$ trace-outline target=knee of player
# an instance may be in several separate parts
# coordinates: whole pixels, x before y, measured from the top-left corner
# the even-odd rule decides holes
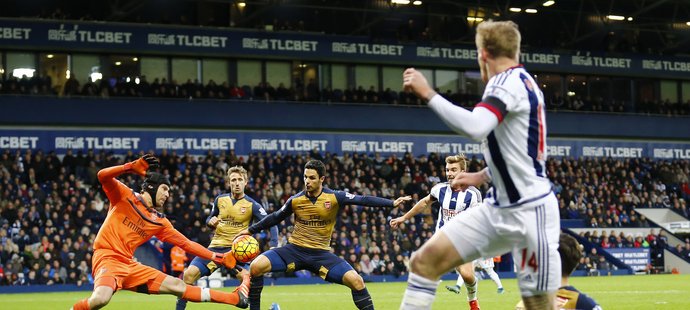
[[[89,304],[92,309],[98,309],[103,307],[107,305],[109,302],[112,296],[112,294],[102,294],[94,293],[89,300]]]
[[[361,290],[365,288],[365,283],[363,279],[360,275],[355,273],[355,275],[351,277],[350,281],[351,283],[351,288],[355,290]]]
[[[192,285],[196,281],[200,278],[200,272],[198,269],[194,268],[189,268],[184,272],[183,279],[184,283]]]
[[[270,261],[265,256],[261,255],[252,261],[252,262],[249,267],[251,276],[256,277],[264,275],[266,272],[270,271]]]

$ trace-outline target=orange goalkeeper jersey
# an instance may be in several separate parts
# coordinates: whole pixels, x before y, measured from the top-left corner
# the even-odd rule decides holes
[[[206,259],[211,259],[214,254],[203,246],[191,241],[174,228],[170,222],[163,214],[156,211],[152,208],[148,208],[140,195],[114,178],[124,172],[124,166],[115,166],[99,171],[98,177],[111,204],[108,214],[96,237],[94,244],[94,251],[106,251],[118,256],[120,260],[131,261],[136,248],[154,236],[161,240],[178,246],[188,252]]]

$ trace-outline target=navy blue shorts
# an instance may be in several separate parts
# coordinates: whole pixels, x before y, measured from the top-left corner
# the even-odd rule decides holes
[[[343,284],[343,275],[354,268],[344,260],[327,250],[312,249],[290,244],[284,246],[272,249],[263,253],[270,261],[272,267],[271,272],[293,272],[299,270],[308,270],[318,275],[326,281],[334,283]]]
[[[216,270],[221,267],[214,262],[208,259],[204,259],[200,257],[195,257],[190,264],[190,266],[195,266],[199,269],[200,273],[200,277],[208,276],[212,274]],[[216,253],[224,253],[229,251],[232,247],[210,247],[209,250]],[[249,264],[246,264],[238,262],[237,266],[247,270],[249,270]]]

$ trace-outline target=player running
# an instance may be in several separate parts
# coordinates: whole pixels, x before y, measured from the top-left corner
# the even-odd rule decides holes
[[[248,305],[249,277],[244,277],[240,286],[230,293],[187,285],[180,279],[165,274],[158,270],[134,261],[133,254],[136,248],[154,236],[161,240],[178,246],[186,251],[230,268],[235,268],[236,262],[232,252],[215,253],[188,239],[174,228],[168,219],[160,211],[169,196],[170,182],[166,176],[153,171],[147,174],[147,170],[157,168],[159,164],[158,159],[152,155],[147,154],[132,162],[103,169],[98,172],[98,178],[111,204],[107,216],[96,237],[94,244],[93,265],[94,289],[90,298],[82,300],[73,305],[73,310],[99,309],[107,305],[115,292],[121,289],[150,294],[171,294],[192,302],[209,302],[229,304],[245,309]],[[142,185],[142,190],[139,194],[114,178],[126,173],[133,173],[146,177]]]
[[[440,208],[436,226],[437,231],[452,219],[456,215],[468,209],[479,205],[482,200],[481,194],[478,189],[472,186],[464,190],[461,189],[453,190],[448,182],[443,182],[435,185],[431,190],[430,194],[420,200],[408,212],[401,216],[391,220],[390,224],[393,229],[398,229],[400,225],[430,206],[437,200]],[[459,288],[463,283],[467,283],[467,299],[471,310],[480,309],[477,298],[477,281],[471,261],[455,268],[459,274],[458,279],[458,285],[456,293],[460,292]],[[448,181],[452,181],[457,173],[467,171],[468,161],[464,155],[454,155],[446,157],[445,161],[446,163],[445,170]]]
[[[245,188],[248,181],[246,169],[240,166],[235,166],[228,169],[227,174],[227,179],[232,193],[218,195],[212,205],[212,210],[206,221],[207,225],[214,229],[214,234],[208,249],[217,253],[222,253],[231,250],[233,239],[240,231],[248,228],[252,220],[259,221],[264,218],[267,214],[263,207],[253,199],[245,194]],[[200,278],[211,274],[220,266],[211,260],[196,256],[185,271],[183,278],[185,283],[192,285]],[[250,310],[260,310],[260,293],[263,287],[264,276],[251,277],[249,296]],[[270,229],[271,239],[269,244],[272,248],[277,246],[278,229],[274,226]],[[179,298],[175,310],[185,310],[187,301]],[[239,265],[228,271],[234,276],[245,271]],[[247,263],[244,267],[248,267]]]

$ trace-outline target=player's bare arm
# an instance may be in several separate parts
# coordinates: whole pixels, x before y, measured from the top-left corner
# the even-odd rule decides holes
[[[413,198],[410,196],[402,196],[404,197],[400,197],[394,200],[393,205],[394,207],[398,207],[402,205],[406,202],[411,200]]]
[[[399,225],[405,222],[415,215],[420,213],[424,209],[431,205],[432,201],[429,194],[415,204],[415,206],[403,215],[391,220],[390,224],[393,229],[399,228]]]
[[[470,186],[478,187],[485,183],[491,182],[491,177],[489,173],[488,168],[484,168],[484,169],[478,172],[471,173],[465,172],[459,172],[451,182],[451,188],[456,189],[465,189]]]

